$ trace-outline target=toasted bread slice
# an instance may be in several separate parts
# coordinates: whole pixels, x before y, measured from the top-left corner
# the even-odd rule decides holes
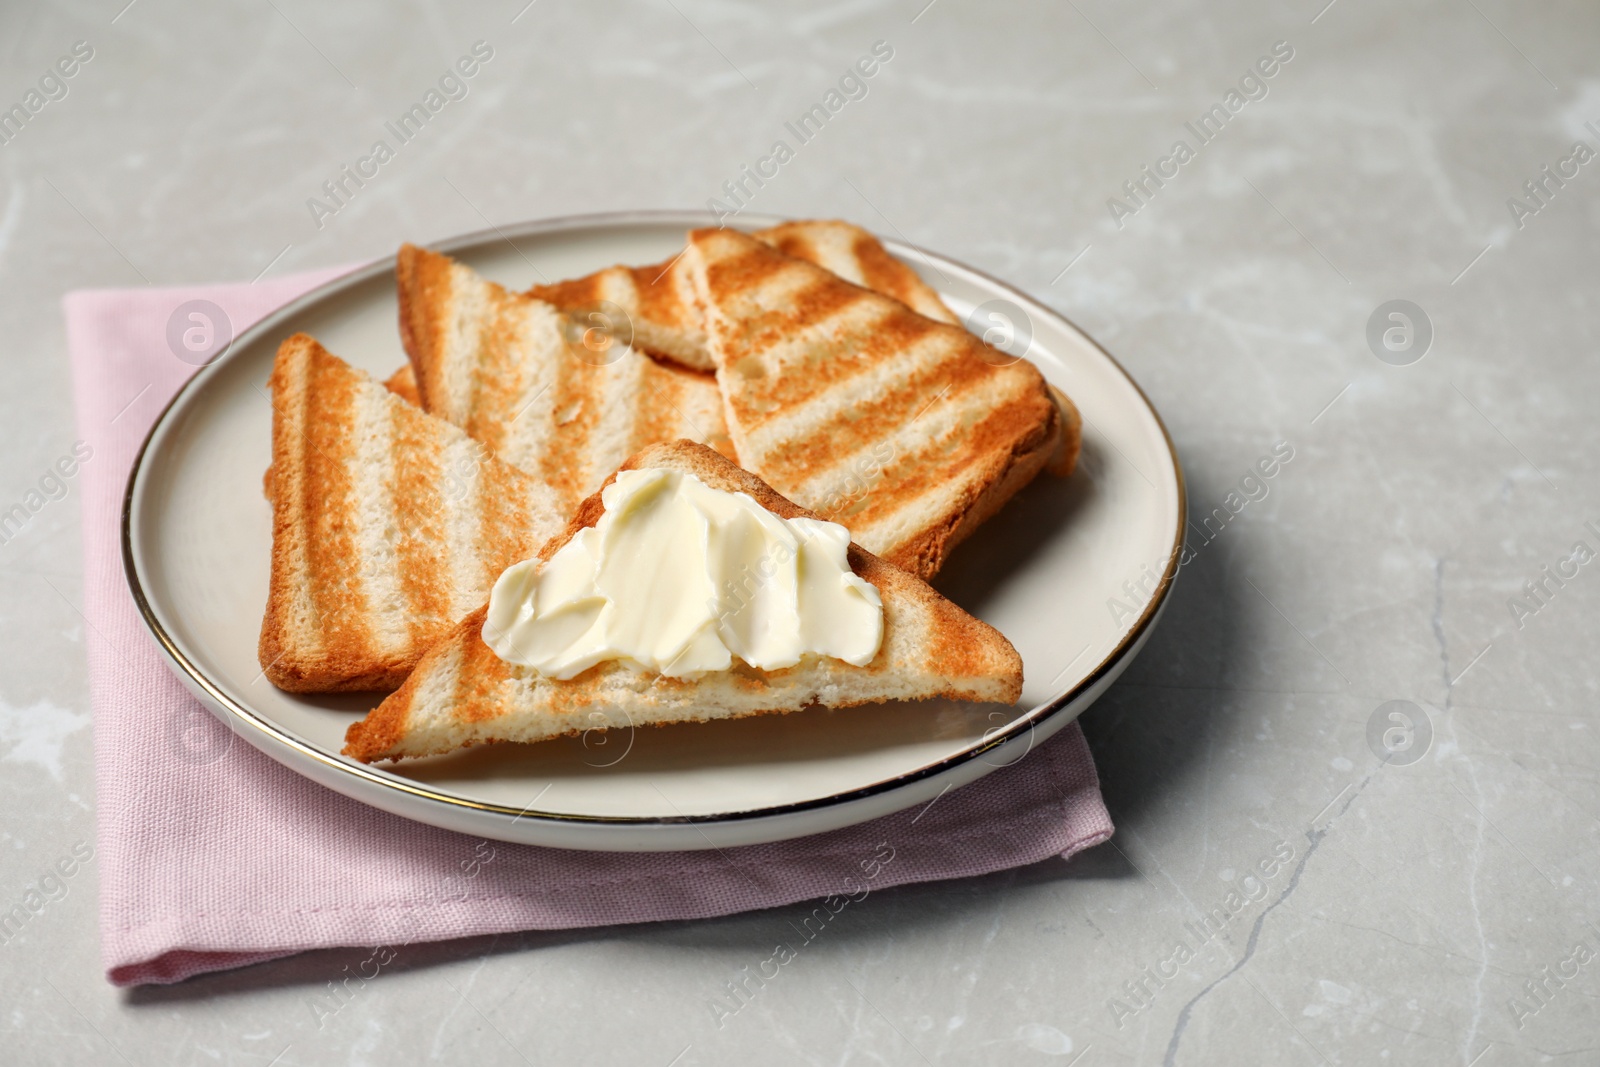
[[[577,279],[533,287],[528,293],[566,311],[586,309],[604,301],[619,305],[632,319],[635,342],[653,354],[708,373],[716,369],[705,341],[704,317],[683,254],[666,262],[643,267],[614,266]],[[753,236],[798,258],[807,260],[854,283],[900,300],[927,317],[952,324],[959,321],[912,268],[889,254],[875,236],[852,224],[835,220],[799,220],[756,232]]]
[[[808,656],[793,668],[759,671],[736,659],[732,670],[678,680],[609,661],[562,682],[501,660],[481,639],[486,609],[474,612],[428,653],[405,684],[347,733],[345,754],[363,762],[430,755],[491,741],[536,741],[598,728],[709,720],[797,710],[816,704],[841,707],[893,700],[945,698],[1014,703],[1021,694],[1022,663],[1014,648],[999,632],[961,610],[918,579],[852,544],[847,553],[853,571],[878,589],[883,605],[884,635],[877,656],[863,668],[830,657]],[[787,519],[809,515],[752,475],[704,446],[683,441],[649,447],[622,468],[663,468],[691,473],[713,488],[746,493],[777,516]],[[538,552],[546,561],[579,530],[596,524],[605,507],[598,492],[583,503],[565,531]]]
[[[927,319],[904,306],[735,231],[706,229],[691,233],[688,256],[704,306],[728,427],[741,463],[794,501],[846,526],[865,548],[926,579],[937,572],[953,547],[1040,471],[1060,444],[1063,420],[1036,368],[990,347],[960,327]]]
[[[567,515],[628,457],[649,444],[687,438],[731,450],[723,422],[720,396],[712,377],[658,362],[622,342],[592,349],[583,346],[583,327],[546,302],[525,294],[511,293],[448,257],[406,244],[398,254],[397,273],[401,332],[423,408],[465,430],[505,461],[554,488]]]
[[[307,693],[392,688],[400,684],[427,648],[483,601],[500,573],[560,531],[565,517],[548,487],[490,456],[461,430],[399,399],[301,333],[282,343],[272,371],[273,447],[269,492],[274,511],[270,587],[258,651],[264,673],[279,688]]]

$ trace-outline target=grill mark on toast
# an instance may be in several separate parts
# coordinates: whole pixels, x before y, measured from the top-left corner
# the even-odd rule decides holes
[[[402,344],[415,371],[415,385],[424,410],[441,414],[462,410],[471,403],[471,367],[454,367],[439,357],[453,345],[472,343],[472,338],[458,339],[461,330],[475,331],[477,325],[470,319],[453,318],[449,312],[462,302],[474,300],[479,294],[462,290],[468,281],[448,258],[405,244],[397,257],[396,271]]]
[[[654,355],[698,371],[713,369],[704,331],[705,318],[685,255],[642,267],[613,266],[579,278],[531,287],[524,295],[544,301],[564,311],[579,311],[605,299],[619,305],[632,319],[636,345]],[[899,299],[915,310],[938,321],[953,323],[958,321],[910,267],[889,254],[875,237],[855,225],[836,220],[809,220],[786,223],[755,233],[754,237],[787,254],[822,267],[851,282]]]
[[[755,235],[765,243],[792,257],[805,260],[822,265],[818,249],[810,234],[787,225],[781,225]],[[842,277],[847,277],[842,272],[835,270]]]
[[[813,263],[854,284],[864,285],[863,264],[853,248],[857,237],[861,236],[874,244],[877,240],[853,225],[834,220],[805,220],[785,223],[768,230],[757,232],[753,236],[789,255]]]
[[[527,295],[566,310],[596,303],[606,297],[607,277],[620,268],[608,268],[602,271],[575,279],[565,280],[546,285],[536,285],[527,290]]]
[[[682,285],[681,260],[680,256],[677,262],[670,261],[632,269],[631,274],[636,294],[639,317],[649,322],[678,330],[689,329],[696,331],[700,329],[699,317],[692,301],[692,294],[686,294]]]
[[[613,266],[580,278],[531,288],[525,295],[544,301],[564,312],[579,313],[605,300],[618,305],[630,319],[635,346],[652,354],[701,369],[709,369],[709,357],[705,350],[702,313],[680,256],[673,260],[642,267]]]
[[[679,372],[652,363],[641,375],[638,387],[633,396],[633,431],[630,441],[630,455],[647,445],[673,439],[673,435],[682,436],[679,425],[688,418],[685,393],[691,381],[697,379],[710,381],[709,376],[697,375],[687,371]]]
[[[305,414],[306,450],[300,505],[307,518],[305,545],[309,582],[323,638],[322,647],[324,657],[335,662],[354,663],[375,658],[373,636],[366,622],[367,602],[359,570],[349,563],[363,557],[352,516],[357,508],[353,475],[357,443],[354,437],[356,390],[352,381],[312,353],[307,371]]]
[[[995,453],[993,460],[972,484],[971,494],[965,497],[961,510],[946,515],[942,521],[925,525],[919,530],[896,539],[890,559],[917,574],[933,574],[952,550],[983,522],[992,516],[1019,490],[1035,477],[1046,465],[1055,446],[1055,434],[1060,425],[1054,407],[1047,412],[1047,430],[1025,444],[1014,444],[1010,455]],[[1015,435],[1008,430],[999,430],[1009,439],[1015,442]]]
[[[550,390],[551,431],[537,459],[539,472],[571,502],[581,498],[591,478],[589,463],[590,438],[599,419],[604,386],[605,368],[587,365],[569,352],[557,357],[554,368],[554,380]]]
[[[898,300],[920,314],[939,322],[956,325],[960,322],[910,265],[891,255],[876,237],[860,227],[837,220],[806,220],[786,223],[752,235],[788,255],[813,263],[852,283]]]
[[[732,257],[717,259],[707,265],[708,291],[721,295],[724,303],[731,304],[741,295],[768,285],[776,276],[789,270],[789,262],[767,254],[764,248],[750,250]]]
[[[970,360],[962,350],[940,343],[945,338],[936,336],[908,344],[906,349],[858,372],[804,407],[779,413],[754,430],[747,430],[743,444],[774,484],[792,485],[826,471],[841,462],[840,442],[880,441],[917,422],[932,405],[958,404],[968,397],[969,389],[994,376],[995,370],[980,361]]]
[[[422,647],[437,633],[437,626],[451,618],[451,591],[458,583],[451,581],[452,563],[458,547],[451,542],[445,496],[451,484],[440,462],[437,434],[411,411],[398,405],[385,405],[394,445],[389,451],[389,492],[395,510],[409,515],[413,522],[399,525],[396,535],[396,552],[400,586],[408,609],[406,619],[412,645]]]
[[[467,633],[455,680],[453,701],[458,718],[469,723],[480,723],[499,717],[503,708],[496,691],[512,683],[512,667],[497,656],[482,640],[481,633],[487,609],[481,607],[464,622]]]
[[[722,370],[729,404],[745,440],[757,435],[768,422],[783,417],[804,417],[806,405],[862,375],[869,375],[885,361],[898,358],[942,326],[862,289],[830,279],[821,279],[797,298],[795,310],[782,316],[785,321],[765,350],[733,344],[728,352],[741,354],[732,367]],[[760,365],[762,376],[750,381],[728,377],[745,374],[746,359]]]
[[[868,531],[887,524],[903,513],[953,510],[954,504],[971,504],[985,473],[985,464],[1003,462],[1009,455],[1016,424],[1023,419],[1038,420],[1039,406],[1037,397],[1018,396],[981,409],[952,406],[920,447],[906,447],[884,466],[882,476],[871,490],[848,515],[836,519],[850,528]],[[948,502],[944,508],[929,508],[928,502],[942,498]],[[975,413],[982,416],[970,428],[961,425]]]
[[[856,326],[856,336],[872,337],[875,330],[864,329],[850,320],[850,313],[870,295],[865,290],[847,283],[842,285],[833,277],[822,277],[800,288],[790,296],[785,309],[777,316],[788,333],[805,335],[814,343],[853,341],[855,337],[835,337],[838,328]],[[877,322],[875,328],[892,327],[889,322]],[[859,355],[859,349],[849,354]]]
[[[877,452],[859,453],[843,466],[793,491],[796,499],[809,499],[820,514],[845,526],[863,540],[885,545],[888,554],[901,538],[910,536],[930,518],[959,506],[964,497],[972,462],[985,457],[966,449],[944,428],[919,427],[918,434],[902,432],[876,446]],[[853,482],[849,479],[850,464],[866,462],[873,477]]]
[[[559,528],[557,516],[564,515],[557,494],[545,487],[513,477],[509,471],[492,464],[483,464],[478,467],[471,493],[472,523],[477,529],[478,544],[503,546],[500,551],[486,551],[481,554],[476,585],[487,592],[506,567],[532,556],[541,542]],[[546,524],[526,522],[526,515],[550,516],[553,521]],[[469,610],[477,604],[466,604],[461,610]]]
[[[861,233],[853,241],[852,252],[860,268],[861,285],[897,299],[925,317],[948,324],[959,324],[959,320],[930,287],[926,285],[909,265],[891,256],[881,244],[869,234]]]
[[[866,235],[861,235],[852,243],[852,252],[860,271],[860,284],[900,300],[909,306],[913,306],[905,285],[904,266],[890,256],[876,240]]]
[[[396,254],[395,272],[399,331],[403,349],[407,353],[408,365],[413,371],[410,384],[417,395],[417,401],[425,410],[429,407],[424,396],[425,390],[433,384],[426,382],[420,372],[429,354],[439,350],[438,325],[431,313],[434,306],[442,306],[443,302],[426,299],[423,275],[428,253],[406,242]],[[391,381],[400,381],[397,373]]]
[[[345,564],[360,573],[371,643],[386,665],[405,656],[410,643],[398,541],[402,525],[388,520],[400,512],[392,492],[395,484],[393,468],[396,455],[393,437],[393,405],[387,392],[375,386],[371,379],[340,366],[341,373],[354,381],[353,434],[356,463],[352,471],[354,523],[359,553]]]
[[[523,380],[516,350],[520,339],[518,317],[508,307],[507,293],[499,287],[470,275],[464,282],[478,293],[477,314],[469,318],[473,325],[463,324],[462,329],[476,334],[475,343],[464,339],[458,350],[472,354],[459,360],[441,359],[444,364],[458,363],[471,377],[463,408],[455,410],[452,420],[493,451],[506,455],[516,463],[512,424],[508,415],[521,391]],[[467,268],[458,267],[457,274],[463,274]],[[469,319],[463,308],[462,319]]]
[[[560,496],[554,488],[539,480],[522,477],[522,472],[514,468],[503,468],[496,466],[492,480],[485,485],[484,491],[498,491],[503,499],[522,499],[525,503],[524,511],[538,516],[539,520],[523,532],[523,540],[507,564],[534,557],[540,547],[561,531],[571,511],[560,508]],[[510,483],[505,491],[493,489],[496,482]]]

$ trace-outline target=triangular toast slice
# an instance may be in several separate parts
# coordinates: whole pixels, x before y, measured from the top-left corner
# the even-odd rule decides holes
[[[270,585],[258,652],[265,675],[281,689],[303,692],[391,689],[401,683],[427,649],[484,600],[501,572],[561,531],[566,516],[550,488],[490,456],[461,430],[405,402],[301,333],[281,343],[270,380],[273,411],[271,486],[273,528]]]
[[[564,682],[500,660],[481,638],[486,609],[475,611],[425,656],[406,683],[347,733],[345,754],[363,762],[430,755],[491,741],[536,741],[598,728],[709,720],[802,709],[815,704],[844,707],[877,702],[941,697],[1012,704],[1021,696],[1022,662],[1014,648],[998,631],[964,612],[920,580],[851,543],[847,555],[853,571],[878,589],[883,608],[884,636],[876,657],[863,668],[830,657],[806,656],[794,667],[771,671],[756,670],[735,659],[733,670],[677,680],[608,660]],[[629,460],[623,469],[662,468],[691,473],[713,488],[746,493],[781,519],[810,516],[759,479],[706,447],[682,441],[648,448]],[[595,524],[605,509],[599,493],[584,502],[565,531],[537,553],[546,561],[578,531]]]
[[[708,229],[691,233],[688,258],[707,316],[708,334],[733,445],[741,463],[789,498],[850,529],[859,544],[923,578],[935,574],[956,544],[1036,475],[1060,445],[1064,422],[1037,368],[987,345],[964,329],[917,314],[907,307],[736,231]]]
[[[508,291],[447,256],[405,244],[396,258],[401,333],[423,409],[460,427],[502,459],[554,488],[567,515],[628,457],[649,444],[687,438],[729,449],[719,394],[712,377],[656,361],[619,338],[611,342],[586,319],[573,319],[537,297]]]

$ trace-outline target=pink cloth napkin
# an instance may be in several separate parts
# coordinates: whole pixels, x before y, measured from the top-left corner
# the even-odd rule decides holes
[[[102,953],[109,980],[116,985],[163,983],[317,948],[403,944],[529,929],[553,929],[715,916],[897,885],[985,873],[1079,852],[1113,833],[1091,757],[1076,723],[1017,763],[938,799],[931,807],[808,838],[718,851],[643,854],[593,853],[488,842],[405,820],[342,797],[293,773],[226,732],[170,674],[139,619],[124,579],[119,542],[119,511],[131,463],[150,425],[198,362],[190,350],[216,342],[206,323],[179,306],[201,299],[222,308],[234,333],[342,270],[323,270],[251,284],[72,292],[64,300],[80,436],[93,452],[81,465],[90,679],[95,723]]]

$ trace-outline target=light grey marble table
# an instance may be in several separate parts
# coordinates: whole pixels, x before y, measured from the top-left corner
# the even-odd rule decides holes
[[[82,40],[93,54],[0,150],[0,329],[5,355],[0,509],[20,499],[75,439],[59,296],[70,288],[244,279],[355,260],[501,221],[633,207],[701,207],[784,138],[796,152],[749,201],[751,211],[846,218],[969,261],[1032,292],[1083,325],[1132,371],[1166,418],[1189,476],[1193,551],[1155,638],[1120,683],[1084,719],[1119,831],[1111,846],[1001,876],[873,894],[735,1017],[716,1023],[709,1003],[740,969],[767,956],[784,912],[414,948],[320,1029],[310,998],[367,950],[331,951],[131,994],[105,984],[98,960],[94,863],[0,952],[0,1059],[8,1063],[315,1064],[418,1062],[704,1064],[1589,1064],[1600,1062],[1600,737],[1595,650],[1600,571],[1574,544],[1600,551],[1593,301],[1600,229],[1600,12],[1580,2],[1522,6],[1500,1],[983,5],[963,0],[767,5],[671,0],[632,4],[193,4],[99,1],[0,9],[0,106],[11,107]],[[0,548],[0,792],[5,804],[0,890],[7,909],[92,830],[95,810],[76,497],[69,494]],[[478,40],[494,50],[469,90],[335,212],[306,204]],[[807,144],[784,132],[880,40],[894,56]],[[1245,475],[1276,446],[1294,455],[1262,493]]]

